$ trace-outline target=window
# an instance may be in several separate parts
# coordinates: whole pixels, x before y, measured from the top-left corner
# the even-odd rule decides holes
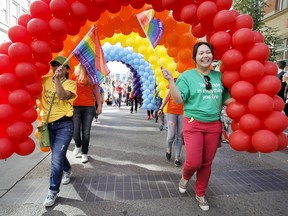
[[[8,24],[8,18],[7,5],[7,1],[5,0],[6,1],[1,1],[0,14],[0,18],[1,22],[6,23],[4,24]]]
[[[277,9],[280,11],[285,9],[288,8],[288,0],[279,0],[278,2]]]
[[[11,11],[10,9],[11,14],[10,21],[10,26],[16,25],[17,24],[17,20],[19,16],[19,4],[13,1],[11,5]]]

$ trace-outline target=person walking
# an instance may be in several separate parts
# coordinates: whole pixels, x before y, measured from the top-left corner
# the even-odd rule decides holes
[[[284,96],[285,88],[287,84],[286,83],[283,79],[283,75],[287,72],[285,72],[286,62],[284,61],[278,61],[277,64],[278,68],[278,72],[279,72],[277,75],[277,76],[280,80],[282,85],[281,84],[281,88],[280,91],[276,94],[281,97],[284,101],[285,103]]]
[[[233,101],[227,89],[223,86],[221,73],[210,69],[214,56],[214,49],[208,42],[199,42],[194,45],[193,58],[196,65],[195,69],[184,71],[177,79],[175,83],[171,72],[162,68],[163,77],[168,80],[172,99],[178,104],[184,103],[183,134],[186,152],[186,159],[183,166],[182,175],[179,185],[179,189],[180,193],[185,193],[187,189],[188,183],[192,176],[196,173],[195,191],[196,193],[195,197],[202,211],[209,211],[209,205],[205,195],[208,185],[211,173],[212,163],[217,151],[218,145],[222,130],[222,125],[220,121],[220,113],[222,105],[227,105]]]
[[[153,120],[154,118],[154,110],[147,110],[147,120],[150,120],[152,116]]]
[[[84,163],[88,162],[88,157],[87,155],[89,150],[90,134],[91,126],[93,119],[95,115],[95,99],[98,104],[101,104],[99,86],[92,83],[85,69],[81,63],[76,68],[74,72],[73,78],[77,85],[77,92],[78,98],[73,102],[74,112],[73,120],[74,124],[74,129],[73,138],[75,142],[75,147],[72,154],[76,157],[81,157],[81,162]],[[98,106],[96,111],[99,116],[102,112],[102,105]],[[79,155],[80,151],[83,154]]]
[[[135,109],[135,113],[137,113],[138,107],[138,99],[134,94],[134,90],[132,89],[130,93],[129,98],[131,106],[130,109],[130,113],[132,114]]]
[[[77,95],[76,91],[77,87],[74,81],[67,79],[70,66],[70,64],[64,56],[58,56],[50,62],[54,76],[45,76],[42,80],[42,91],[38,99],[41,102],[42,108],[40,115],[44,123],[47,117],[52,98],[54,98],[48,124],[50,138],[51,160],[50,182],[49,187],[48,194],[43,204],[46,208],[54,205],[58,194],[60,190],[60,184],[69,184],[72,171],[71,166],[66,156],[69,145],[72,138],[74,126],[73,123],[73,101],[76,99]]]
[[[174,162],[176,167],[181,167],[182,163],[180,159],[183,142],[182,125],[183,108],[183,104],[176,104],[171,96],[170,90],[169,89],[167,94],[164,98],[162,103],[159,109],[158,114],[160,117],[163,113],[163,109],[167,104],[167,110],[166,114],[167,120],[168,130],[166,142],[166,155],[167,161],[171,159],[172,146],[175,141],[175,158]]]

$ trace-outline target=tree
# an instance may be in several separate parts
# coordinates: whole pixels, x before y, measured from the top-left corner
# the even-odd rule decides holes
[[[278,28],[273,28],[265,25],[264,21],[263,21],[265,14],[265,8],[269,6],[269,5],[266,1],[262,0],[235,0],[233,4],[233,8],[238,11],[242,14],[247,14],[251,16],[253,18],[254,22],[253,30],[258,31],[262,33],[265,39],[265,44],[269,45],[270,51],[270,55],[269,60],[272,61],[276,61],[276,56],[277,54],[276,49],[280,42],[279,36],[278,38],[276,35],[277,30],[278,32]]]

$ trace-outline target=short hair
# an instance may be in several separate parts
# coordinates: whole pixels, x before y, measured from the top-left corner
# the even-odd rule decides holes
[[[284,69],[286,66],[286,62],[284,61],[278,61],[277,64],[280,69],[284,70]]]
[[[196,57],[198,50],[201,45],[204,45],[208,46],[208,47],[210,50],[212,54],[214,60],[214,49],[212,45],[210,43],[206,42],[199,42],[195,44],[193,50],[193,58],[196,63]]]

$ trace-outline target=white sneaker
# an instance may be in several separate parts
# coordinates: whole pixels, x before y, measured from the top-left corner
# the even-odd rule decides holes
[[[45,200],[44,201],[43,206],[48,207],[50,207],[54,205],[57,197],[57,194],[49,193],[48,194]]]
[[[199,206],[203,211],[207,211],[209,210],[209,206],[208,202],[205,197],[206,196],[198,196],[196,195],[195,197],[198,202]]]
[[[80,153],[81,149],[81,147],[78,147],[76,145],[73,151],[73,154],[75,157]]]
[[[88,162],[88,159],[87,154],[82,154],[81,162],[84,163]]]
[[[66,185],[70,183],[70,179],[72,174],[72,170],[71,169],[67,172],[64,171],[63,173],[62,182],[63,185]]]

